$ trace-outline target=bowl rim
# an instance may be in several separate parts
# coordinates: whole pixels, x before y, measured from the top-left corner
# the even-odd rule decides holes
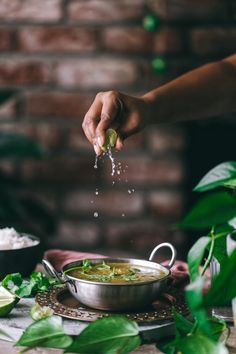
[[[17,233],[22,237],[23,236],[27,236],[27,237],[36,241],[38,241],[37,244],[36,244],[29,246],[19,248],[11,249],[3,249],[1,250],[0,248],[0,253],[3,252],[8,252],[17,251],[33,248],[39,246],[41,242],[40,238],[34,235],[22,232],[21,233]]]
[[[79,263],[83,262],[83,259],[81,260],[70,262],[63,266],[62,271],[63,276],[69,279],[68,282],[71,280],[75,281],[92,285],[109,286],[141,286],[151,284],[158,282],[161,282],[167,279],[171,274],[171,270],[161,264],[147,260],[142,259],[126,258],[118,258],[105,257],[103,258],[88,258],[90,262],[91,261],[107,261],[120,263],[118,262],[123,261],[125,263],[132,261],[135,263],[136,262],[143,262],[147,263],[147,266],[151,264],[153,267],[149,266],[150,268],[154,268],[156,266],[163,268],[166,273],[166,275],[159,279],[146,281],[142,282],[124,283],[117,283],[101,282],[88,280],[84,279],[76,278],[65,273],[66,269],[64,269],[75,263]]]

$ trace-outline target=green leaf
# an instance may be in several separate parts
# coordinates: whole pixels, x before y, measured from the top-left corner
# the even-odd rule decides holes
[[[226,223],[236,215],[236,202],[234,198],[229,194],[225,192],[214,192],[216,193],[207,196],[201,199],[192,209],[185,217],[180,224],[181,227],[186,228],[191,228],[202,229],[211,227],[215,225]]]
[[[174,309],[173,312],[173,316],[176,328],[176,329],[178,336],[185,336],[189,333],[190,333],[193,327],[194,323],[190,321],[184,317]]]
[[[209,190],[226,184],[226,183],[229,184],[231,180],[236,179],[236,162],[232,161],[230,162],[225,162],[218,165],[207,173],[200,181],[194,189],[194,191],[201,192]]]
[[[186,298],[188,305],[191,310],[193,316],[197,319],[198,323],[198,326],[203,333],[209,335],[211,335],[211,329],[208,320],[207,312],[204,308],[200,308],[201,303],[202,305],[203,293],[204,281],[204,277],[200,276],[195,280],[195,281],[191,283],[185,288]]]
[[[10,89],[6,90],[6,89],[4,90],[0,90],[0,106],[7,102],[10,99],[16,95],[17,91],[15,90]]]
[[[110,317],[99,319],[92,323],[84,330],[80,334],[74,341],[71,346],[66,349],[66,352],[73,353],[95,353],[95,347],[96,349],[96,354],[113,354],[117,353],[122,354],[129,353],[141,344],[139,333],[138,325],[134,322],[122,316],[113,316]]]
[[[208,245],[209,245],[211,241],[211,237],[201,237],[192,247],[188,253],[187,260],[188,260],[188,264],[190,277],[193,281],[194,280],[200,275],[199,268]]]
[[[45,347],[60,348],[64,349],[71,345],[72,341],[71,337],[65,335],[64,330],[62,324],[62,318],[58,316],[51,316],[33,323],[26,329],[18,341],[17,340],[16,346],[21,346],[33,348],[36,347]]]
[[[211,317],[209,320],[209,322],[211,329],[212,334],[211,337],[212,338],[216,341],[218,341],[220,337],[223,333],[226,329],[227,331],[227,326],[226,322],[220,319],[215,317]]]
[[[228,351],[226,347],[221,343],[217,343],[208,338],[208,337],[201,334],[195,335],[197,334],[194,335],[185,337],[177,341],[175,345],[176,345],[177,351],[183,354],[197,353],[198,354],[228,354]]]
[[[220,272],[213,280],[211,287],[200,305],[202,307],[208,307],[221,306],[228,305],[233,298],[236,297],[236,273],[235,269],[236,261],[236,249],[225,262],[221,264],[221,268]]]
[[[40,145],[36,143],[31,139],[22,135],[15,134],[9,133],[0,133],[0,158],[28,158],[32,157],[39,158],[45,155],[45,149]]]
[[[13,293],[15,293],[15,290],[19,288],[21,285],[23,281],[22,277],[20,273],[11,273],[13,274],[8,274],[2,281],[2,286],[8,290],[9,290]]]

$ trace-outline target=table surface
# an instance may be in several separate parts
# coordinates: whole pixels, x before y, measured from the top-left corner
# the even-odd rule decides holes
[[[12,335],[11,328],[15,328],[17,332],[24,330],[32,321],[29,316],[30,309],[34,303],[34,299],[22,299],[16,308],[13,309],[8,318],[2,318],[0,322],[0,328],[4,329],[14,338],[19,338],[19,332],[17,336]],[[86,324],[80,321],[64,319],[63,323],[66,333],[71,334],[77,334],[85,328]],[[19,348],[15,348],[13,342],[10,342],[0,339],[0,354],[6,353],[9,354],[19,354]],[[143,345],[138,348],[131,353],[135,354],[155,354],[162,353],[156,349],[155,345],[149,344],[147,345]],[[236,354],[236,329],[231,326],[231,334],[227,342],[229,351],[230,354]],[[54,349],[36,348],[38,349],[31,350],[29,354],[61,354],[64,352],[62,350]]]

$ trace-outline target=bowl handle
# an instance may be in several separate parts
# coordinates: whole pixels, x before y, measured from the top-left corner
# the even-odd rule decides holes
[[[159,249],[163,247],[167,247],[170,248],[172,254],[171,259],[167,266],[166,267],[170,269],[174,265],[176,258],[177,254],[175,249],[173,245],[169,243],[165,242],[167,243],[162,243],[156,246],[151,253],[149,257],[149,261],[152,261],[156,253]]]
[[[47,274],[51,277],[56,278],[59,282],[64,284],[66,281],[64,280],[59,272],[57,272],[50,262],[44,259],[43,258],[42,263],[44,268]]]

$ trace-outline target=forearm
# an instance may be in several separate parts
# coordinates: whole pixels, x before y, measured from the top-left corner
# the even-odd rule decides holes
[[[236,55],[221,61],[205,65],[186,74],[146,94],[144,97],[149,103],[150,108],[149,119],[150,123],[183,121],[210,117],[232,112],[236,112]]]

